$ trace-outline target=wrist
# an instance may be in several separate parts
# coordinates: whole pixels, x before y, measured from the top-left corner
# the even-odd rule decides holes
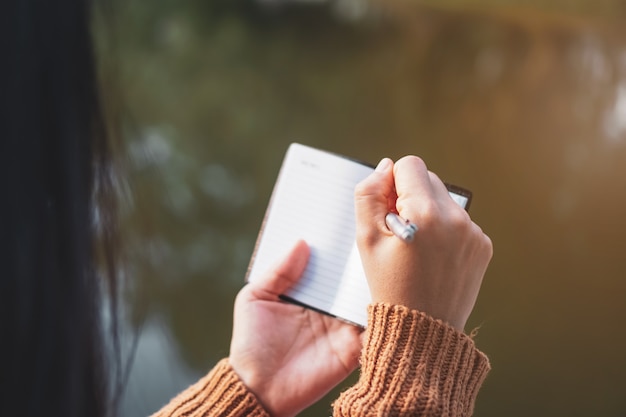
[[[273,417],[292,417],[296,415],[298,411],[290,411],[288,397],[284,392],[278,392],[267,373],[255,366],[246,363],[246,361],[241,361],[234,357],[230,357],[229,361],[232,368],[248,391],[254,396],[260,405],[267,413]]]

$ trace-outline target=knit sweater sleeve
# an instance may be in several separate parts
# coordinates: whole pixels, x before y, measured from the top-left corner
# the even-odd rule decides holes
[[[334,417],[410,416],[431,417],[466,417],[472,414],[477,393],[490,368],[488,358],[476,348],[472,339],[444,323],[422,313],[402,307],[383,304],[374,304],[369,307],[368,329],[361,357],[361,374],[357,383],[342,394],[334,404]]]
[[[260,404],[254,395],[250,392],[231,367],[227,359],[222,359],[206,376],[174,398],[170,403],[158,412],[152,415],[152,417],[265,417],[271,417]]]
[[[402,307],[383,304],[374,304],[369,307],[368,331],[361,357],[361,375],[359,381],[342,394],[334,405],[334,417],[372,417],[376,416],[395,417],[469,417],[472,413],[476,395],[490,368],[489,362],[485,355],[477,350],[472,339],[449,326],[422,313]],[[246,388],[226,359],[222,359],[206,376],[174,398],[171,402],[151,417],[270,417],[255,396]]]

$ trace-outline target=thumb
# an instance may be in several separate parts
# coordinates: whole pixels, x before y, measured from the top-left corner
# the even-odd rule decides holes
[[[305,241],[299,240],[287,253],[284,257],[280,260],[258,280],[249,284],[252,293],[256,299],[274,300],[278,299],[278,296],[284,293],[298,281],[305,269],[310,255],[310,249]]]
[[[396,196],[395,191],[393,171],[393,161],[388,158],[384,158],[379,163],[375,171],[357,185],[355,189],[355,208],[357,236],[357,241],[373,241],[380,237],[382,231],[386,230],[385,217],[389,210],[395,207],[395,202]]]

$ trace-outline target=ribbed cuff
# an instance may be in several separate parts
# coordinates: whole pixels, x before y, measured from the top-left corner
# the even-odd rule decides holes
[[[422,313],[405,307],[382,304],[374,304],[369,307],[367,336],[361,358],[361,375],[357,384],[344,392],[334,404],[335,416],[430,416],[445,417],[468,416],[472,414],[477,393],[490,369],[490,365],[486,356],[475,348],[474,340],[448,325]]]
[[[269,414],[265,411],[256,398],[247,388],[239,378],[230,365],[227,359],[222,359],[206,376],[173,399],[166,407],[156,413],[151,417],[200,417],[204,416],[223,417],[249,416],[254,417],[269,417]]]

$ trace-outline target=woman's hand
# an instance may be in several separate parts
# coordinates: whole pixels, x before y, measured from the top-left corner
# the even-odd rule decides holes
[[[416,156],[406,156],[394,164],[390,159],[383,159],[373,174],[359,184],[355,192],[357,224],[357,242],[372,296],[373,301],[407,306],[442,320],[462,331],[475,303],[485,271],[492,255],[492,242],[470,218],[467,212],[451,199],[445,186],[436,175],[428,171],[423,161]],[[391,233],[385,223],[385,215],[392,210],[419,227],[411,243],[406,243]]]
[[[241,290],[236,299],[233,335],[229,360],[234,370],[270,413],[276,417],[293,416],[318,400],[346,377],[357,367],[361,344],[359,328],[322,314],[280,300],[279,295],[284,293],[297,282],[304,270],[310,254],[308,246],[302,240],[287,254],[283,260],[258,281],[248,284]]]

